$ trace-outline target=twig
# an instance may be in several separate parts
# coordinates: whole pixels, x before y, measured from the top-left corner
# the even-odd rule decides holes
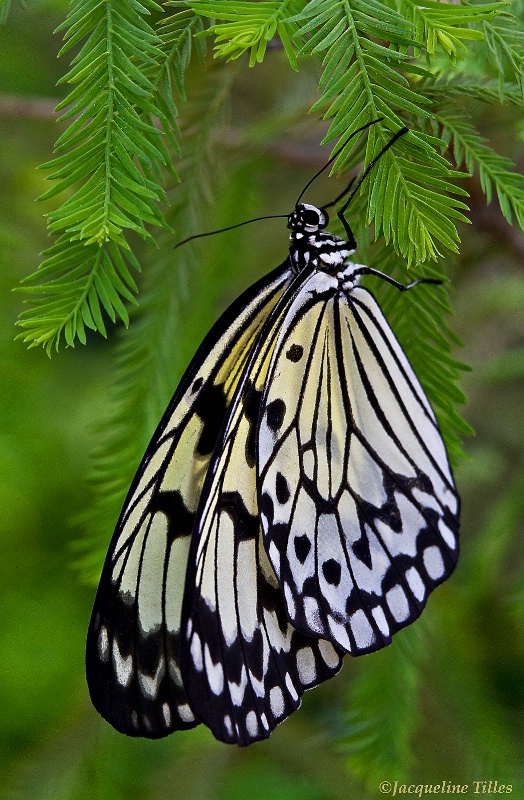
[[[6,116],[25,118],[56,119],[54,112],[55,107],[59,101],[59,99],[33,97],[24,97],[12,95],[0,95],[0,116]]]

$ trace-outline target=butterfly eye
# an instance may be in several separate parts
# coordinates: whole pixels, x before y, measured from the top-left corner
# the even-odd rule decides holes
[[[304,225],[315,227],[320,226],[321,222],[321,216],[319,212],[313,209],[305,209],[302,214]]]
[[[318,212],[308,208],[304,212],[304,222],[308,225],[318,225],[319,221],[319,217]]]

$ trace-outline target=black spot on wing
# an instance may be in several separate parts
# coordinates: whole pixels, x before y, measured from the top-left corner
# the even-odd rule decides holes
[[[333,559],[329,559],[322,565],[322,569],[324,576],[326,580],[330,585],[337,586],[339,585],[341,576],[341,567],[339,563]]]
[[[397,482],[388,472],[383,472],[383,486],[387,496],[387,500],[379,510],[366,503],[361,504],[372,519],[375,517],[381,520],[392,529],[395,533],[402,533],[403,528],[401,514],[395,497],[395,493],[398,488]]]
[[[268,404],[266,411],[267,419],[267,424],[270,430],[276,434],[278,432],[282,425],[286,410],[285,402],[279,397]]]
[[[285,632],[289,625],[289,621],[283,595],[279,587],[274,587],[268,581],[260,569],[258,577],[258,586],[260,601],[263,608],[270,612],[275,612],[280,630]]]
[[[204,385],[194,405],[194,410],[204,424],[196,449],[196,453],[203,455],[208,455],[212,453],[217,441],[224,419],[227,409],[227,401],[222,387],[211,383]]]
[[[301,360],[304,350],[302,346],[296,344],[292,344],[286,353],[286,357],[292,362],[296,363]]]
[[[179,492],[177,491],[161,491],[156,494],[151,503],[151,512],[163,512],[168,519],[168,531],[170,541],[182,536],[191,535],[194,521],[194,514],[189,511],[185,505]]]
[[[260,499],[259,506],[259,510],[260,514],[265,516],[268,522],[268,525],[271,526],[273,522],[274,516],[274,506],[273,501],[271,497],[268,492],[264,492]]]
[[[203,379],[204,378],[200,377],[199,378],[195,380],[192,386],[192,393],[195,394],[201,387],[203,383]]]
[[[256,436],[260,407],[262,396],[262,392],[255,389],[253,385],[249,383],[246,389],[245,401],[244,402],[243,413],[249,424],[249,431],[246,440],[245,455],[248,466],[252,468],[255,466],[256,456]]]
[[[402,533],[402,518],[396,501],[393,499],[392,501],[385,504],[382,510],[380,517],[391,529],[397,533]]]
[[[272,524],[269,529],[272,543],[273,541],[281,554],[285,554],[289,535],[289,528],[288,524],[284,522]]]
[[[218,505],[219,509],[223,511],[229,515],[234,524],[235,536],[237,540],[257,537],[259,532],[259,518],[250,514],[247,510],[241,495],[237,492],[227,492],[222,495]]]
[[[334,616],[335,620],[340,624],[347,626],[348,618],[358,611],[362,610],[367,611],[376,603],[376,596],[373,594],[360,587],[358,591],[351,591],[346,600],[345,607],[346,611],[346,615]],[[351,633],[350,640],[353,638]],[[348,634],[350,633],[348,629]]]
[[[282,474],[283,473],[278,472],[276,476],[276,494],[278,502],[282,505],[285,505],[288,501],[290,497],[290,492],[289,485],[286,479]]]
[[[302,564],[304,563],[310,551],[311,547],[311,542],[309,538],[304,534],[300,536],[295,536],[294,542],[295,550],[297,557]]]
[[[355,556],[370,569],[372,568],[372,561],[368,537],[362,529],[362,534],[360,538],[352,544],[352,550]]]

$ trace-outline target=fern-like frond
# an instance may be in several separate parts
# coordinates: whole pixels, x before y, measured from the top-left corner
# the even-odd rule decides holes
[[[75,338],[85,342],[85,327],[105,332],[102,308],[113,321],[118,317],[128,323],[124,301],[131,299],[136,287],[127,267],[138,265],[130,251],[125,232],[132,231],[152,242],[147,225],[164,225],[158,206],[164,192],[156,179],[155,165],[166,165],[166,152],[161,140],[161,133],[151,121],[151,115],[162,118],[162,112],[153,102],[154,86],[146,74],[164,58],[157,37],[144,17],[160,7],[152,0],[144,0],[143,4],[118,0],[77,0],[60,29],[66,29],[63,54],[82,41],[82,47],[72,61],[72,67],[62,80],[75,87],[56,109],[66,110],[59,119],[72,122],[56,143],[56,158],[44,165],[55,184],[41,199],[46,200],[64,192],[72,193],[60,207],[49,214],[49,232],[59,237],[40,269],[25,282],[24,291],[32,290],[37,296],[30,308],[22,314],[19,324],[25,329],[21,337],[32,346],[43,344],[49,352],[53,346],[57,348],[63,334],[68,345],[74,344]]]
[[[388,141],[392,131],[404,124],[397,111],[421,117],[429,116],[428,99],[411,88],[399,69],[407,63],[406,56],[392,47],[403,48],[415,45],[410,26],[395,12],[377,0],[370,3],[312,0],[300,15],[306,21],[298,32],[304,43],[301,51],[323,55],[324,70],[320,83],[322,95],[312,108],[313,112],[327,108],[323,116],[332,120],[325,142],[341,136],[343,142],[352,131],[372,120],[382,117],[385,125],[375,125],[369,132],[365,156],[368,163]],[[467,208],[463,203],[448,196],[452,192],[460,192],[449,181],[453,175],[447,163],[435,150],[428,137],[412,134],[391,149],[376,167],[368,207],[368,218],[375,221],[376,236],[382,232],[409,264],[438,256],[437,241],[456,251],[458,237],[453,219],[465,220],[461,210]],[[335,169],[344,163],[352,146],[350,142],[336,160]],[[375,42],[376,38],[392,42],[389,48]]]
[[[361,126],[371,119],[383,116],[395,127],[401,127],[401,121],[393,109],[402,110],[422,117],[428,115],[424,108],[427,103],[426,99],[411,89],[406,78],[399,73],[398,68],[407,63],[407,58],[399,49],[416,45],[412,28],[400,15],[378,0],[373,0],[369,3],[358,0],[354,2],[326,0],[311,0],[300,15],[301,25],[296,36],[303,41],[300,53],[320,55],[323,59],[324,70],[320,81],[321,97],[311,109],[312,113],[328,107],[324,118],[333,119],[325,141],[349,134],[350,130]],[[390,42],[389,47],[374,41]],[[338,163],[342,162],[346,153],[342,152]]]
[[[116,242],[109,242],[101,246],[95,242],[84,244],[79,241],[71,241],[69,235],[63,233],[56,243],[43,253],[46,257],[37,271],[23,281],[18,290],[31,295],[30,308],[22,312],[17,324],[25,330],[19,336],[32,347],[42,345],[49,354],[54,346],[57,350],[62,334],[67,345],[74,346],[75,340],[86,343],[86,329],[96,330],[106,337],[106,328],[103,311],[113,323],[118,317],[127,325],[129,320],[128,313],[123,301],[135,302],[137,287],[129,267],[140,270],[138,262],[129,248],[120,248]]]
[[[196,35],[203,30],[201,17],[188,8],[166,17],[161,18],[157,29],[158,39],[158,47],[163,56],[145,68],[145,74],[154,87],[153,104],[157,112],[143,115],[150,125],[159,125],[171,146],[171,153],[166,149],[164,155],[166,164],[174,175],[175,171],[171,163],[173,153],[180,157],[179,137],[180,133],[177,124],[178,110],[174,100],[177,95],[182,101],[186,101],[185,86],[185,74],[194,50],[202,64],[206,50],[205,41]],[[186,3],[168,2],[167,6],[180,7]],[[162,179],[161,172],[157,171],[156,178],[159,183]]]
[[[436,243],[441,241],[449,250],[457,251],[458,236],[454,220],[469,222],[462,212],[468,208],[466,204],[453,197],[452,193],[466,195],[465,191],[453,185],[449,179],[460,175],[451,171],[445,161],[435,152],[431,152],[432,165],[428,165],[428,145],[419,134],[412,135],[413,143],[399,141],[398,149],[404,153],[397,155],[389,150],[377,165],[368,199],[368,222],[374,221],[376,235],[382,232],[387,243],[392,242],[396,251],[404,257],[409,265],[437,258],[439,254]],[[377,133],[373,151],[369,147],[374,137],[370,136],[368,140],[368,163],[387,142],[390,134]]]
[[[145,67],[153,67],[162,54],[158,47],[158,38],[144,19],[144,15],[161,8],[152,0],[145,0],[145,6],[117,0],[100,3],[95,0],[79,0],[61,29],[66,28],[65,43],[60,54],[65,53],[81,40],[85,40],[80,52],[73,59],[73,67],[59,82],[76,85],[69,95],[57,106],[57,110],[68,109],[59,119],[74,121],[56,143],[57,158],[41,167],[53,170],[48,179],[57,182],[41,199],[53,197],[81,181],[86,181],[61,208],[50,214],[50,232],[64,231],[70,238],[99,244],[112,240],[124,246],[123,229],[133,230],[148,239],[145,223],[161,225],[161,218],[154,201],[162,197],[161,189],[145,179],[132,160],[133,156],[143,169],[156,159],[164,164],[164,158],[157,146],[160,131],[141,120],[141,112],[155,111],[150,104],[154,88],[144,73]]]
[[[118,0],[77,0],[62,28],[66,28],[64,53],[82,40],[83,45],[63,81],[75,87],[56,109],[66,111],[59,119],[73,121],[56,143],[57,156],[42,168],[53,170],[49,177],[57,183],[40,199],[46,200],[58,194],[73,191],[66,201],[49,215],[49,229],[59,240],[43,254],[47,257],[37,272],[25,280],[22,291],[32,294],[31,307],[22,313],[18,324],[25,329],[20,336],[31,346],[44,345],[48,351],[59,346],[62,335],[68,345],[86,341],[86,327],[106,335],[104,312],[114,322],[118,318],[128,323],[125,301],[133,301],[137,288],[128,267],[140,268],[128,244],[126,232],[133,231],[149,242],[154,241],[147,227],[165,225],[158,203],[163,200],[163,169],[171,169],[172,154],[167,150],[163,132],[177,153],[175,91],[183,97],[183,77],[191,56],[193,35],[202,28],[200,17],[188,9],[165,19],[158,36],[144,19],[152,11],[162,10],[153,0],[144,0],[143,4]],[[203,43],[196,48],[202,54]]]
[[[452,112],[443,111],[434,115],[436,119],[442,126],[442,136],[444,141],[452,144],[455,159],[458,166],[465,164],[470,173],[478,172],[482,188],[490,204],[494,187],[501,210],[508,222],[512,222],[512,215],[514,213],[520,227],[524,229],[524,176],[514,170],[514,166],[509,159],[494,152],[466,118]]]
[[[443,50],[451,61],[455,62],[457,58],[463,58],[467,53],[467,47],[464,42],[484,39],[484,34],[479,24],[493,17],[500,13],[505,6],[504,2],[485,3],[477,5],[467,5],[439,2],[435,0],[400,0],[400,9],[414,26],[415,36],[418,41],[424,43],[425,51],[429,60],[438,53],[439,47]],[[415,54],[420,56],[420,50],[416,48]],[[476,25],[480,27],[470,27]]]
[[[186,100],[184,80],[186,71],[194,48],[201,63],[203,63],[206,51],[205,43],[199,35],[203,29],[201,17],[192,10],[185,8],[187,4],[171,0],[166,3],[166,7],[185,7],[180,11],[160,20],[158,31],[160,42],[160,46],[166,57],[161,65],[160,76],[168,78],[171,74],[173,83],[169,82],[164,91],[165,95],[170,91],[172,96],[175,90],[182,100]]]
[[[423,81],[424,94],[432,99],[434,108],[439,110],[452,104],[461,96],[468,97],[485,104],[496,104],[507,103],[520,107],[524,107],[524,96],[518,84],[506,81],[502,82],[493,80],[479,80],[478,76],[471,76],[460,74],[455,76],[448,73],[443,73],[436,80],[432,78],[430,81]]]
[[[188,285],[194,275],[199,275],[197,252],[190,246],[172,252],[173,234],[164,236],[144,278],[143,296],[140,306],[134,313],[134,324],[118,341],[115,351],[114,377],[107,416],[97,427],[91,477],[95,497],[80,522],[85,532],[85,539],[78,544],[80,568],[86,580],[96,580],[107,544],[108,533],[114,526],[128,486],[150,438],[191,355],[180,343],[187,342],[182,309],[188,301]],[[213,138],[223,122],[225,99],[231,87],[232,71],[218,67],[210,71],[194,88],[184,112],[183,126],[192,134],[182,138],[183,157],[180,163],[180,174],[184,181],[173,190],[173,200],[169,213],[175,239],[183,239],[187,232],[204,228],[208,207],[203,198],[211,197],[219,181],[218,166],[213,149]]]
[[[215,35],[217,57],[236,58],[250,48],[252,65],[264,57],[267,41],[282,24],[300,46],[299,55],[321,56],[324,68],[320,81],[321,95],[310,111],[314,113],[321,111],[331,123],[324,141],[339,139],[338,148],[343,144],[333,169],[354,163],[354,143],[347,141],[354,130],[373,120],[383,118],[383,124],[370,130],[366,150],[367,164],[408,117],[419,121],[413,125],[414,130],[432,117],[431,108],[437,89],[435,76],[412,58],[423,55],[432,71],[441,72],[443,53],[453,63],[468,52],[465,42],[479,42],[506,24],[503,1],[461,4],[443,3],[436,0],[400,0],[395,6],[383,0],[310,0],[306,4],[288,3],[191,0],[188,4],[196,13],[215,18],[206,35]],[[442,143],[425,134],[414,132],[388,152],[377,166],[367,209],[368,221],[374,221],[376,236],[382,234],[410,264],[437,259],[440,245],[457,252],[457,221],[468,221],[463,213],[468,207],[453,195],[465,195],[450,181],[463,175],[454,171],[441,155]],[[445,105],[460,92],[459,87],[446,89],[441,80],[438,89]],[[505,55],[516,65],[519,36],[508,38],[509,52]],[[510,102],[518,103],[514,86],[507,91]],[[469,89],[470,97],[482,91],[472,85]],[[412,80],[412,75],[423,77],[422,81]]]
[[[292,42],[298,26],[289,18],[300,10],[302,3],[293,0],[253,2],[238,2],[238,0],[190,0],[185,4],[199,14],[221,22],[211,25],[203,34],[215,36],[215,56],[229,60],[236,59],[249,50],[250,54],[249,66],[253,66],[263,60],[268,43],[277,35],[281,40],[292,68],[297,71],[297,64]]]
[[[501,83],[507,78],[507,69],[511,70],[515,82],[519,87],[524,96],[524,32],[519,24],[519,17],[521,20],[521,9],[515,5],[515,16],[508,13],[500,14],[494,21],[483,21],[482,28],[488,54],[499,75]],[[472,2],[468,7],[476,8]]]

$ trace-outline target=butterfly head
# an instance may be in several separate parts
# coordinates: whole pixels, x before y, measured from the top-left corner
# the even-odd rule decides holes
[[[294,232],[308,234],[313,234],[325,228],[329,221],[329,217],[325,211],[310,204],[305,204],[299,203],[288,217],[288,228]]]
[[[329,224],[329,218],[325,209],[308,204],[297,203],[294,210],[288,217],[288,227],[291,231],[290,257],[292,269],[297,274],[309,264],[328,273],[334,274],[345,265],[347,259],[355,249],[353,245],[340,237],[323,230]]]

